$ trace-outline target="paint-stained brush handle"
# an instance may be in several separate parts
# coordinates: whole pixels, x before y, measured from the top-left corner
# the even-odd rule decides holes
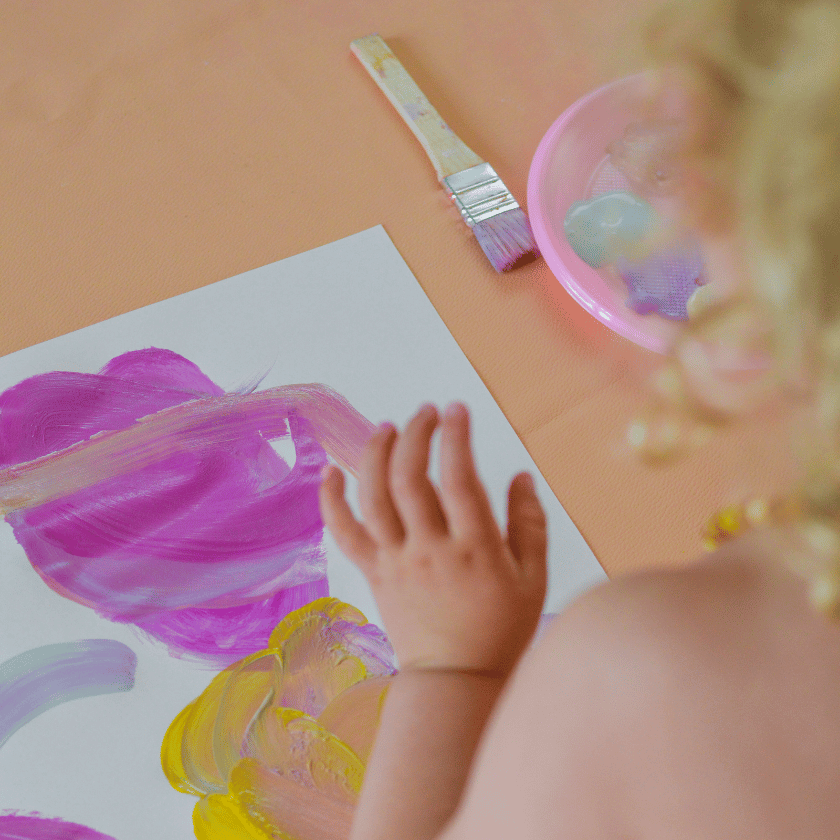
[[[439,180],[484,162],[452,132],[384,41],[377,33],[353,41],[350,46],[352,52],[357,57],[421,143],[434,166]]]

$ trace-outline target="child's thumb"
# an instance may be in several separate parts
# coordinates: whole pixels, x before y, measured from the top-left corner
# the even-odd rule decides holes
[[[537,495],[531,475],[522,472],[514,478],[510,487],[508,502],[508,544],[516,560],[525,570],[544,577],[546,573],[547,534],[546,517]]]

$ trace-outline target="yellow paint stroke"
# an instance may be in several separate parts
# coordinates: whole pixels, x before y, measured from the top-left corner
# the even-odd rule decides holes
[[[299,783],[285,774],[273,771],[254,759],[245,758],[236,766],[231,778],[231,794],[239,800],[251,819],[264,830],[285,835],[296,840],[342,840],[350,835],[355,803],[334,798],[318,788]]]
[[[359,796],[365,768],[354,752],[312,717],[294,709],[271,708],[265,710],[259,715],[246,740],[243,753],[277,774],[296,780],[304,779],[308,786],[335,800],[353,804]]]
[[[212,794],[198,802],[193,810],[193,824],[195,836],[199,840],[292,840],[294,839],[277,832],[268,833],[257,826],[236,799],[227,795]]]
[[[188,777],[182,758],[182,744],[184,739],[186,722],[193,710],[194,702],[184,708],[170,725],[164,737],[161,752],[161,761],[164,772],[170,784],[177,790],[181,792],[195,795],[200,797],[206,793],[204,789],[196,786]]]
[[[201,797],[194,811],[195,836],[209,840],[231,840],[238,837],[279,840],[332,840],[347,836],[392,673],[391,663],[379,659],[355,636],[368,622],[361,612],[335,598],[321,598],[290,614],[273,630],[268,649],[252,654],[214,677],[204,692],[175,718],[163,739],[161,758],[165,774],[175,790]]]
[[[283,665],[277,651],[266,650],[243,659],[238,669],[234,671],[224,687],[216,709],[211,738],[214,761],[220,777],[227,780],[231,771],[241,757],[241,746],[255,717],[275,696],[278,684],[282,683]]]
[[[295,611],[278,625],[269,638],[269,647],[282,652],[283,668],[283,682],[274,701],[279,706],[295,708],[317,716],[330,701],[347,688],[373,675],[359,657],[352,655],[345,645],[336,644],[329,631],[330,626],[341,620],[361,627],[368,623],[366,617],[355,608],[334,598],[322,598],[309,605],[311,609]]]
[[[175,789],[201,796],[226,791],[229,770],[232,765],[229,756],[233,751],[238,761],[241,743],[254,715],[271,694],[280,668],[279,659],[274,651],[260,651],[234,664],[215,676],[205,691],[176,717],[164,736],[161,757],[164,772]],[[251,665],[267,663],[270,667],[254,670]],[[229,684],[235,688],[223,705]],[[221,768],[217,756],[222,757]],[[238,702],[232,702],[234,696]]]

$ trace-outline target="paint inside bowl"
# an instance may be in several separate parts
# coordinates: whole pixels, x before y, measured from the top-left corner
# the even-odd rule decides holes
[[[574,204],[618,193],[628,214],[618,226],[626,241],[643,247],[627,250],[633,260],[649,258],[660,261],[660,276],[681,273],[681,281],[704,280],[698,240],[679,223],[683,209],[674,186],[676,172],[666,154],[650,154],[650,144],[662,139],[651,136],[644,124],[650,118],[653,75],[646,73],[617,80],[583,97],[556,120],[542,139],[533,158],[528,179],[528,213],[538,246],[553,275],[581,306],[616,333],[648,349],[662,353],[674,350],[679,338],[687,338],[680,321],[646,310],[644,305],[628,306],[628,286],[620,275],[629,273],[627,264],[615,258],[616,240],[601,236],[608,246],[599,253],[593,246],[584,255],[593,266],[576,253],[566,236],[565,221]],[[768,326],[751,308],[732,307],[703,325],[697,320],[690,340],[679,345],[683,368],[692,371],[692,390],[702,401],[723,411],[743,410],[743,406],[757,404],[772,390],[773,382]],[[712,282],[697,287],[686,303],[690,314],[699,316],[717,299],[721,289]],[[660,248],[663,244],[675,247],[674,253]],[[655,219],[663,226],[657,233]]]
[[[659,352],[667,352],[680,327],[673,316],[664,317],[640,297],[644,283],[638,283],[637,297],[621,275],[629,276],[638,257],[616,265],[590,265],[575,252],[566,235],[565,222],[572,205],[611,193],[630,194],[649,204],[664,227],[668,229],[680,210],[678,202],[668,189],[652,189],[644,196],[638,196],[638,177],[633,180],[612,162],[610,152],[621,141],[633,140],[632,127],[644,122],[648,115],[652,77],[645,73],[618,80],[594,91],[572,105],[550,128],[540,143],[533,159],[528,180],[528,212],[537,243],[550,269],[570,294],[596,318],[616,332],[644,347]],[[641,259],[656,258],[669,264],[672,270],[677,262],[682,283],[695,270],[700,253],[689,243],[671,242],[677,251],[643,254]],[[668,267],[660,264],[657,270],[668,275]],[[692,283],[701,278],[689,278]]]

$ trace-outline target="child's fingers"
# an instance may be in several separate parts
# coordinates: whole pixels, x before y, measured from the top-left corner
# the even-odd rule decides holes
[[[428,405],[422,408],[409,422],[395,444],[391,459],[390,478],[393,499],[399,513],[408,530],[423,534],[446,534],[446,525],[435,488],[428,476],[429,452],[431,440],[438,423],[438,414],[434,406]]]
[[[364,527],[356,520],[346,500],[344,493],[345,485],[343,472],[335,466],[329,466],[326,470],[319,489],[320,506],[323,520],[342,552],[361,567],[368,565],[375,559],[376,546]]]
[[[544,587],[547,574],[546,560],[547,550],[547,528],[545,515],[536,493],[531,477],[526,473],[521,473],[514,478],[510,486],[508,502],[508,544],[514,557],[520,566],[535,583],[541,582]]]
[[[358,496],[364,523],[370,536],[383,547],[395,546],[403,540],[405,532],[392,498],[388,480],[389,464],[396,437],[396,430],[390,423],[381,427],[367,443],[362,454],[359,475]]]
[[[457,403],[447,408],[443,422],[440,459],[441,469],[441,495],[444,509],[450,528],[454,535],[466,539],[500,539],[501,535],[484,487],[479,478],[475,466],[470,444],[469,414],[465,406]]]

